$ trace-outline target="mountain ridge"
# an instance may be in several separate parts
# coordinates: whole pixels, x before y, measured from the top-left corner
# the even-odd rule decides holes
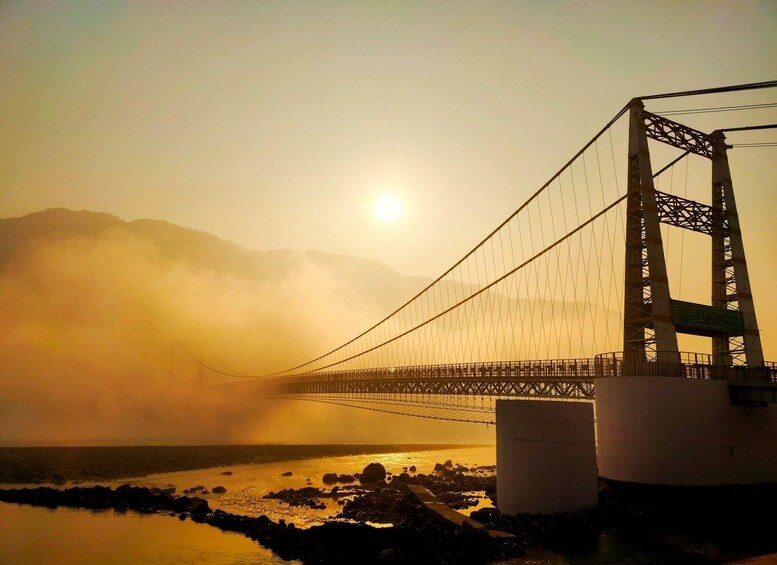
[[[220,243],[238,249],[242,252],[259,256],[289,253],[301,253],[314,257],[341,260],[347,260],[379,266],[399,275],[408,276],[385,264],[374,259],[330,252],[317,249],[293,249],[289,248],[251,249],[206,231],[179,225],[162,219],[144,218],[126,220],[110,213],[87,210],[76,210],[63,207],[56,207],[33,212],[20,216],[0,218],[0,242],[10,226],[17,229],[22,226],[22,234],[34,237],[54,233],[72,232],[86,234],[95,233],[113,227],[144,227],[148,230],[159,234],[170,233],[185,233],[202,239]],[[48,224],[43,227],[41,219]],[[0,254],[5,250],[0,249]]]
[[[165,259],[184,262],[194,271],[207,271],[254,280],[262,280],[269,283],[281,283],[296,271],[306,262],[330,275],[336,282],[341,298],[353,290],[361,301],[375,302],[388,313],[429,283],[430,279],[405,275],[376,260],[316,250],[298,250],[284,249],[252,250],[204,231],[185,227],[164,220],[154,219],[125,220],[109,213],[63,208],[50,208],[21,216],[0,219],[0,276],[12,261],[23,261],[25,253],[31,253],[44,242],[77,237],[94,240],[112,233],[125,232],[152,244],[154,249]]]

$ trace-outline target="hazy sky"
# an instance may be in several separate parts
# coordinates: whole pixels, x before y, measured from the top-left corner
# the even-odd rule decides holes
[[[67,2],[0,0],[0,218],[56,207],[102,211],[127,219],[155,218],[202,230],[253,249],[313,249],[377,259],[409,275],[437,276],[530,196],[633,96],[777,79],[777,2],[759,2],[455,2],[271,2],[112,2],[104,0]],[[305,345],[307,359],[367,325],[350,295],[328,309],[349,318],[349,326],[328,312],[327,287],[309,274],[268,294],[261,285],[148,261],[146,248],[110,238],[42,246],[17,275],[0,280],[5,332],[0,337],[7,361],[0,369],[0,442],[117,440],[122,441],[301,441],[338,441],[350,426],[350,441],[370,440],[375,429],[388,429],[383,441],[491,438],[490,430],[461,431],[416,420],[401,424],[358,415],[338,420],[341,410],[301,407],[278,410],[280,434],[270,427],[275,409],[220,410],[218,401],[191,388],[170,391],[169,342],[185,342],[250,372],[268,360],[251,359],[279,337],[270,320],[304,312],[286,349]],[[766,356],[773,360],[777,351],[777,148],[733,149],[731,163]],[[668,258],[673,297],[709,302],[709,239],[689,232],[687,239],[664,240],[681,257]],[[688,123],[705,130],[733,125],[777,122],[777,108],[750,112],[688,116]],[[733,97],[665,101],[648,106],[653,110],[777,101],[776,88]],[[659,187],[709,201],[709,181],[694,173],[683,187],[680,170]],[[392,193],[404,210],[399,222],[381,222],[372,205],[384,193]],[[777,131],[732,135],[731,142],[776,141]],[[397,213],[395,200],[381,211],[389,219]],[[293,308],[295,301],[315,301],[316,308]],[[626,146],[614,148],[625,168]],[[245,415],[255,416],[256,428],[246,428]]]
[[[21,2],[2,0],[0,14],[0,217],[15,216],[54,206],[110,212],[126,219],[157,218],[210,232],[250,248],[315,249],[374,258],[409,274],[435,275],[449,265],[531,194],[630,98],[642,94],[768,80],[777,71],[777,2],[760,2],[216,2]],[[382,192],[394,192],[405,207],[401,221],[389,225],[376,220],[370,206]],[[743,197],[747,211],[774,208],[774,176],[771,194]],[[774,149],[762,149],[759,158],[774,162]],[[774,216],[765,215],[762,224],[774,226]]]

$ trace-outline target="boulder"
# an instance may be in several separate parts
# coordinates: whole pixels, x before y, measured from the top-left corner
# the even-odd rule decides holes
[[[473,519],[484,524],[487,524],[495,522],[501,517],[501,512],[497,508],[491,507],[485,507],[472,512],[470,516]]]
[[[182,496],[173,500],[173,510],[179,513],[186,512],[193,517],[197,515],[205,515],[209,513],[210,509],[207,501],[206,500],[194,497],[189,497]]]
[[[436,463],[434,468],[434,472],[440,472],[440,473],[446,470],[446,468],[443,464],[437,463]]]
[[[286,476],[284,477],[292,476],[294,472],[288,471],[281,473],[281,476]]]
[[[268,499],[277,499],[291,506],[308,507],[314,509],[326,509],[326,504],[320,501],[319,498],[326,495],[326,493],[317,488],[309,487],[305,487],[300,489],[284,489],[278,492],[271,492],[262,497]]]
[[[227,489],[223,486],[217,486],[212,489],[212,493],[217,494],[222,494],[227,492]]]
[[[386,477],[386,471],[384,466],[380,463],[369,463],[363,470],[359,478],[360,482],[365,483],[377,483],[380,481],[384,481]]]
[[[335,484],[338,482],[338,475],[335,473],[327,473],[325,474],[324,474],[322,479],[324,484],[328,485]]]
[[[357,480],[356,479],[353,475],[344,474],[341,474],[337,477],[337,481],[341,483],[351,483]]]
[[[409,472],[411,473],[415,473],[417,470],[417,469],[415,465],[411,465],[409,468]]]

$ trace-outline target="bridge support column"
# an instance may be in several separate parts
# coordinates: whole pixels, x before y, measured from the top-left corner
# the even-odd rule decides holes
[[[497,506],[504,514],[572,512],[592,507],[597,504],[597,474],[595,454],[593,408],[590,403],[528,400],[497,400],[496,405],[497,449]]]
[[[595,401],[598,462],[600,475],[608,479],[641,484],[687,486],[712,486],[777,482],[777,406],[760,407],[731,405],[727,381],[695,379],[632,376],[601,378],[595,380],[596,396]]]

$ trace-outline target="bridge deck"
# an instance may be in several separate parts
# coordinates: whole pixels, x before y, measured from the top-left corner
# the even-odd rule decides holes
[[[729,380],[735,388],[740,383],[748,383],[749,388],[740,394],[756,395],[768,402],[775,402],[777,392],[772,390],[770,383],[777,383],[777,367],[771,364],[756,368],[714,365],[705,357],[698,354],[681,363],[642,362],[625,364],[615,353],[588,359],[571,359],[393,367],[317,372],[269,378],[262,381],[276,392],[288,394],[417,395],[459,395],[511,397],[563,398],[583,400],[594,400],[594,379],[605,377],[621,377],[629,375],[656,375],[704,379]]]

